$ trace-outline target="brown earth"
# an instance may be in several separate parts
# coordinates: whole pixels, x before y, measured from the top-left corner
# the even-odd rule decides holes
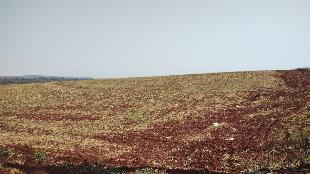
[[[6,85],[0,86],[0,146],[4,149],[10,149],[13,154],[0,157],[2,163],[15,164],[34,168],[38,166],[54,166],[92,164],[99,164],[109,168],[126,167],[128,173],[144,167],[158,169],[171,173],[203,173],[207,172],[226,173],[252,172],[262,170],[275,170],[295,168],[307,169],[310,154],[309,141],[310,129],[310,69],[297,69],[299,70],[223,73],[143,78],[113,79],[67,82],[53,82],[41,84]],[[47,157],[39,164],[33,161],[35,152],[45,152]]]

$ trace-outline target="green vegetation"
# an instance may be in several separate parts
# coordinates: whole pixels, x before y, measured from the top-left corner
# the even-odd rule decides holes
[[[309,117],[309,115],[305,117],[303,116],[298,116],[294,117],[295,124],[293,126],[292,124],[288,125],[283,125],[283,129],[278,129],[273,132],[269,141],[271,149],[268,149],[268,154],[269,152],[271,160],[270,163],[272,164],[271,167],[277,167],[284,166],[287,168],[302,166],[305,164],[310,164],[310,145],[309,141],[310,135],[310,127],[307,126],[307,119],[301,119]],[[276,159],[274,156],[274,154],[280,154]],[[282,164],[277,163],[275,161],[282,162]],[[279,159],[282,158],[282,160]]]
[[[135,171],[135,174],[165,174],[166,172],[161,171],[157,169],[149,168],[145,168],[143,169],[139,169]]]
[[[42,163],[47,157],[47,154],[45,152],[41,151],[38,151],[34,153],[32,158],[34,162],[38,163]]]
[[[8,148],[4,147],[0,147],[0,157],[10,157],[15,154],[13,150],[13,149]]]
[[[31,75],[28,75],[24,76],[0,76],[0,85],[11,84],[20,84],[35,83],[39,83],[56,81],[60,81],[75,80],[89,80],[92,78],[86,77],[67,77],[49,76]]]
[[[147,116],[140,114],[132,114],[134,115],[129,115],[128,117],[130,120],[139,122],[146,121],[148,119]]]

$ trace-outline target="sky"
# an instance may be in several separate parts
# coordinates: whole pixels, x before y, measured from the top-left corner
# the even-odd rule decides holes
[[[0,0],[0,75],[23,75],[27,74],[64,76],[113,77],[149,76],[234,71],[264,70],[279,69],[290,69],[310,66],[310,0]]]

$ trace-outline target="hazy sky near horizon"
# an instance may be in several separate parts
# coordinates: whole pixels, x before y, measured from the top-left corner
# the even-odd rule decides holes
[[[310,66],[310,0],[0,0],[0,75],[19,75],[30,74],[72,76],[113,77],[143,76],[231,71],[281,69],[287,69]]]

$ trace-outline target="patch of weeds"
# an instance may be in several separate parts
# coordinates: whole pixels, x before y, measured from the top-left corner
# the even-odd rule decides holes
[[[111,169],[107,170],[103,173],[106,174],[122,174],[125,172],[123,170],[119,169]]]
[[[63,165],[59,166],[61,170],[63,173],[72,174],[84,174],[88,173],[95,174],[120,174],[124,173],[124,170],[122,169],[115,168],[109,169],[104,166],[105,165],[98,164],[94,163],[96,164],[89,163],[86,161],[84,161],[84,163],[82,165],[76,166],[72,164],[65,162]]]
[[[1,147],[0,148],[0,157],[10,157],[14,155],[15,154],[13,150],[9,148]]]
[[[266,167],[270,169],[281,168],[289,169],[303,167],[309,165],[310,159],[309,161],[310,151],[310,143],[309,139],[310,135],[310,130],[307,126],[307,120],[310,114],[300,115],[294,116],[289,124],[283,124],[281,128],[273,129],[268,140],[268,144],[265,148],[264,152],[262,152],[264,156],[265,160],[262,162],[264,167]]]
[[[38,163],[42,163],[47,157],[47,154],[45,152],[41,151],[38,151],[34,153],[32,158],[34,162]]]
[[[134,111],[130,111],[128,117],[126,117],[130,120],[138,122],[142,122],[147,120],[149,118],[147,116],[140,113],[138,113]]]
[[[164,174],[166,173],[157,169],[147,168],[143,168],[145,169],[139,169],[135,171],[135,174]]]
[[[139,114],[133,114],[135,115],[131,115],[128,117],[130,120],[139,121],[143,121],[147,120],[147,117],[143,115]]]

